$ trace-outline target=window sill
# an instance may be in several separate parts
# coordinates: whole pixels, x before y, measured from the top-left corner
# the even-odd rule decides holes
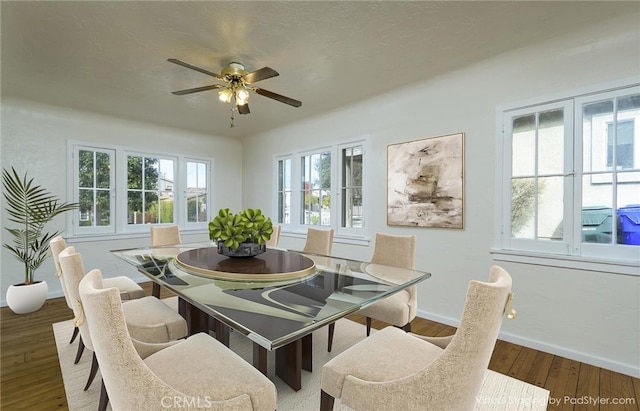
[[[640,276],[640,265],[638,261],[609,260],[605,259],[536,253],[516,250],[501,250],[495,249],[490,251],[494,260],[562,268],[590,271],[604,272],[622,275]]]

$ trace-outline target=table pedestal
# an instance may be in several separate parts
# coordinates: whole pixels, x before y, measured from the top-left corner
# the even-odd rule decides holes
[[[302,369],[312,372],[312,333],[303,337],[284,346],[276,349],[276,374],[297,392],[301,389],[301,377]],[[230,328],[223,323],[212,318],[205,312],[179,297],[179,312],[187,321],[189,336],[201,332],[208,333],[211,328],[215,331],[216,337],[220,342],[229,348],[229,340]],[[264,374],[267,375],[267,360],[268,350],[254,342],[253,347],[253,366]],[[210,320],[213,321],[213,327],[210,327]]]

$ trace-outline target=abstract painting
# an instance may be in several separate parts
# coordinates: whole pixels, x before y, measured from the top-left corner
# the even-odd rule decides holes
[[[464,132],[389,145],[387,149],[387,225],[392,226],[407,226],[463,229],[463,225],[464,159]]]

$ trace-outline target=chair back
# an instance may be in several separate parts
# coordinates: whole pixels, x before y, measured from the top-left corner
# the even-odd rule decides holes
[[[439,381],[447,388],[435,391],[434,395],[443,397],[434,399],[434,403],[446,404],[446,409],[467,410],[473,410],[476,403],[476,397],[481,387],[497,338],[512,285],[512,279],[506,271],[498,266],[492,266],[490,272],[489,282],[471,281],[469,285],[460,325],[452,339],[440,357],[428,366],[426,385]]]
[[[181,242],[180,234],[178,225],[162,226],[164,225],[151,225],[150,228],[151,242],[152,246],[160,246],[167,245],[180,244]]]
[[[118,289],[114,288],[102,289],[102,276],[100,270],[95,269],[87,273],[80,282],[79,291],[87,321],[89,325],[104,384],[109,395],[109,400],[114,410],[142,410],[159,409],[163,398],[172,398],[176,396],[186,399],[190,397],[170,388],[146,366],[135,349],[127,328]]]
[[[270,238],[266,243],[269,246],[277,247],[279,243],[280,232],[281,230],[281,225],[273,225],[273,232]]]
[[[325,230],[310,228],[308,228],[306,242],[302,252],[324,255],[331,255],[333,241],[334,229]]]
[[[55,275],[59,279],[65,300],[69,308],[73,311],[73,304],[72,300],[70,300],[62,272],[59,261],[59,254],[67,247],[65,239],[60,235],[58,235],[51,239],[49,243],[50,248],[56,271]]]
[[[380,233],[376,233],[376,237],[373,255],[371,259],[372,263],[397,267],[412,270],[415,268],[415,260],[416,236],[405,236],[391,235]]]
[[[59,262],[68,292],[74,314],[74,324],[79,330],[84,346],[93,351],[93,343],[86,319],[79,292],[79,285],[85,273],[80,253],[76,253],[74,246],[69,246],[59,253]]]

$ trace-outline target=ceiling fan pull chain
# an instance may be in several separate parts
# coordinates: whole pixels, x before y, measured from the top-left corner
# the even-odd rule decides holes
[[[233,128],[234,126],[234,110],[233,105],[231,109],[230,108],[231,113],[230,122],[230,128]]]

